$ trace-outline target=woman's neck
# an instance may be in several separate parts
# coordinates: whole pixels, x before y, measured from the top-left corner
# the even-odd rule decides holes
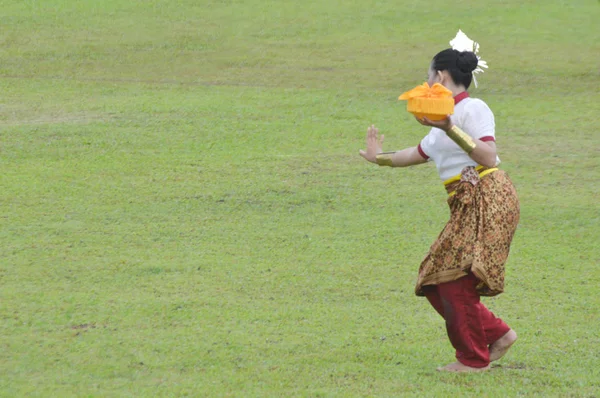
[[[460,94],[466,91],[465,87],[464,86],[460,86],[460,87],[449,88],[452,92],[453,97],[455,97]]]
[[[452,96],[455,97],[459,94],[465,91],[466,91],[466,89],[464,85],[457,85],[453,83],[455,82],[447,82],[444,86],[452,92]]]

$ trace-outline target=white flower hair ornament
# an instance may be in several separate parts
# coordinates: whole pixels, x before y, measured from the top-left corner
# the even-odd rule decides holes
[[[463,32],[460,28],[454,39],[452,39],[449,43],[454,50],[461,51],[469,51],[474,52],[478,60],[478,64],[477,68],[473,72],[473,81],[476,87],[478,86],[477,81],[475,74],[484,72],[483,68],[488,68],[487,62],[481,59],[481,57],[477,54],[479,50],[479,43],[472,40]]]

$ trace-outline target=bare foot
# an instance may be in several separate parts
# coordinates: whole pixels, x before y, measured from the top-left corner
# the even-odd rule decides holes
[[[515,343],[517,339],[517,335],[515,331],[511,329],[506,334],[496,341],[490,345],[490,362],[495,361],[499,359],[504,356],[511,346]]]
[[[470,367],[463,364],[459,362],[455,362],[450,364],[443,367],[437,368],[437,371],[444,372],[481,372],[486,371],[490,369],[489,365],[485,367],[481,368]]]

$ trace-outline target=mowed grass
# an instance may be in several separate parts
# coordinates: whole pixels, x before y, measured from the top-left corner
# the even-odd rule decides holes
[[[598,115],[600,99],[600,5],[597,1],[497,2],[484,0],[447,2],[269,1],[7,1],[3,3],[0,60],[0,209],[0,396],[555,396],[596,397],[600,395],[600,270],[599,151]],[[459,27],[481,43],[481,55],[491,66],[470,93],[485,100],[495,112],[500,155],[520,194],[522,217],[507,267],[506,293],[484,302],[519,332],[520,340],[513,350],[487,374],[453,375],[436,373],[434,368],[454,360],[441,318],[413,290],[418,264],[448,217],[444,191],[432,165],[390,170],[369,165],[358,156],[368,124],[375,123],[386,135],[387,150],[416,145],[427,132],[412,119],[396,96],[423,81],[430,58],[446,46]]]

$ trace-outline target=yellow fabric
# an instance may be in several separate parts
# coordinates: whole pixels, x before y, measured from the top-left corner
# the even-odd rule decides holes
[[[414,88],[400,95],[398,99],[401,100],[407,100],[411,98],[423,97],[434,98],[452,97],[452,92],[441,84],[435,83],[431,88],[426,81],[425,83]]]
[[[453,182],[460,180],[461,176],[461,174],[459,174],[455,176],[450,178],[443,182],[444,185],[448,185]],[[480,171],[485,167],[480,165],[476,167],[476,171]]]
[[[480,178],[482,178],[486,175],[490,173],[498,170],[498,168],[489,168],[491,169],[483,170],[485,171],[479,173]]]
[[[476,169],[479,173],[479,175],[480,179],[489,174],[493,172],[498,170],[498,168],[492,168],[481,171],[484,167],[482,166],[477,166]],[[446,186],[452,183],[460,180],[461,176],[460,174],[458,175],[453,177],[445,181],[444,182],[445,187]],[[456,194],[456,190],[451,192],[447,195],[450,197],[455,195]]]
[[[441,120],[454,112],[454,100],[452,97],[452,92],[442,85],[437,83],[430,87],[427,82],[406,92],[399,96],[398,100],[408,100],[407,107],[407,111],[418,117],[427,117],[432,120]]]

